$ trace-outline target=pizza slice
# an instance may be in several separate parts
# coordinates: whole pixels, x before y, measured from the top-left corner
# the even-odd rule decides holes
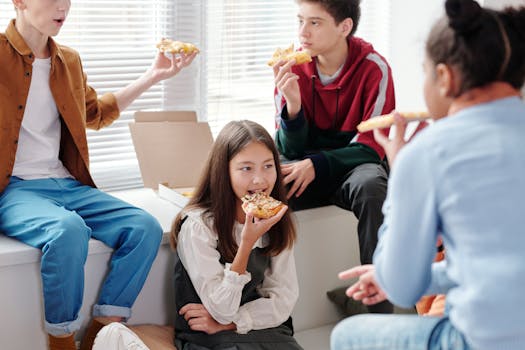
[[[374,129],[388,128],[394,124],[394,114],[380,115],[382,116],[373,117],[357,125],[357,130],[360,132],[365,132],[370,131]],[[413,121],[419,121],[431,118],[431,116],[426,112],[403,112],[405,113],[400,113],[402,117],[406,119],[408,122]]]
[[[240,199],[243,201],[242,207],[245,213],[252,213],[256,217],[262,219],[266,219],[271,217],[277,214],[281,209],[285,205],[280,201],[275,199],[263,192],[257,192],[252,194],[247,194]]]
[[[200,51],[194,44],[171,40],[171,39],[164,38],[155,46],[162,52],[167,53],[178,54],[182,53],[186,54],[199,53]]]
[[[272,57],[268,63],[269,67],[275,65],[278,61],[283,60],[288,61],[294,59],[296,61],[295,65],[301,64],[313,61],[310,55],[307,51],[301,50],[303,51],[295,51],[293,43],[286,49],[277,48]]]

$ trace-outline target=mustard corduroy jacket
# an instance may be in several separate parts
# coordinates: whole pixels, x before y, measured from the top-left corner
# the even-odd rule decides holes
[[[87,84],[87,78],[83,70],[80,58],[77,52],[67,47],[56,44],[54,40],[50,38],[48,43],[51,54],[50,88],[59,112],[62,126],[61,141],[59,156],[64,165],[77,180],[86,185],[95,186],[89,171],[89,159],[86,132],[86,127],[97,130],[112,123],[120,115],[116,99],[113,94],[106,94],[98,98],[95,90]],[[33,53],[15,27],[15,20],[11,20],[4,34],[0,33],[0,194],[9,182],[14,164],[20,130],[31,80],[32,71]]]

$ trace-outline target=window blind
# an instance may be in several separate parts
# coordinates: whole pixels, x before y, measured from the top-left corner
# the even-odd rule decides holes
[[[277,46],[286,47],[292,42],[298,45],[297,30],[297,6],[294,0],[112,0],[75,0],[64,27],[56,40],[79,51],[90,84],[101,94],[118,90],[139,77],[153,62],[156,42],[163,36],[196,44],[201,50],[195,61],[176,76],[151,88],[133,103],[112,126],[96,131],[88,131],[92,175],[100,189],[111,190],[142,186],[138,164],[127,126],[136,110],[174,110],[196,110],[200,119],[209,121],[214,136],[230,120],[249,119],[260,123],[272,133],[274,132],[273,75],[271,68],[266,64]],[[362,0],[362,18],[356,35],[372,42],[377,50],[388,59],[389,51],[390,2],[386,0]],[[11,0],[0,0],[0,28],[5,28],[9,20],[15,16]]]
[[[277,46],[287,47],[296,40],[296,6],[294,0],[208,0],[206,4],[207,16],[207,34],[208,49],[206,62],[207,78],[206,85],[207,119],[214,135],[230,120],[248,119],[258,122],[269,130],[273,130],[275,110],[273,103],[273,72],[267,63]]]

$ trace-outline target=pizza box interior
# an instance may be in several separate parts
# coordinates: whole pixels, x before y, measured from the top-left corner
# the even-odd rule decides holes
[[[213,138],[208,123],[198,122],[196,112],[192,111],[137,111],[134,116],[135,122],[129,124],[130,131],[139,164],[144,187],[151,188],[158,191],[158,195],[182,207],[188,202],[189,197],[200,176],[213,142]]]

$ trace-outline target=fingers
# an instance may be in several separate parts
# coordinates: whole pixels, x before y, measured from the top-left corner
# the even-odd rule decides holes
[[[394,117],[394,124],[396,128],[396,130],[394,138],[399,141],[404,140],[404,136],[406,131],[406,127],[408,123],[405,118],[404,118],[399,114],[400,113],[396,111],[393,113]]]
[[[292,185],[288,191],[287,194],[286,198],[288,199],[292,197],[293,195],[297,190],[299,186],[297,179],[299,174],[296,170],[296,164],[298,163],[288,163],[290,164],[285,164],[281,165],[281,168],[283,176],[283,184],[286,186],[291,183],[292,183]]]
[[[273,216],[269,218],[265,219],[259,219],[258,222],[260,222],[262,226],[263,224],[264,226],[263,231],[265,232],[279,221],[280,221],[288,209],[288,205],[283,205],[283,207]]]
[[[380,292],[370,296],[366,297],[362,299],[362,303],[366,305],[371,305],[376,304],[383,301],[387,300],[386,296],[384,293]]]
[[[362,300],[373,297],[378,294],[382,293],[374,284],[364,283],[360,280],[355,283],[346,290],[346,295],[356,300]]]
[[[283,183],[285,186],[294,181],[295,179],[295,175],[294,177],[292,173],[289,174],[284,176],[283,179]]]
[[[272,67],[274,73],[275,81],[277,81],[281,80],[284,74],[291,71],[291,67],[295,64],[295,61],[286,61],[280,60]]]
[[[420,121],[418,125],[412,134],[409,139],[409,141],[420,131],[429,125],[428,122],[424,121]]]
[[[305,159],[300,161],[292,163],[282,165],[281,168],[284,176],[283,183],[285,186],[291,183],[292,184],[287,193],[287,199],[291,198],[294,194],[297,198],[304,192],[309,185],[315,178],[315,170],[312,161],[309,159]]]
[[[338,274],[338,278],[342,280],[350,279],[353,278],[358,277],[365,273],[374,269],[373,265],[371,264],[365,264],[367,265],[362,265],[356,266],[347,270],[343,271]]]
[[[188,324],[192,330],[199,331],[203,331],[205,327],[204,328],[204,324],[200,318],[193,318],[189,320],[187,320]]]
[[[299,187],[295,194],[297,198],[298,197],[301,196],[308,186],[309,184],[309,182],[305,181],[303,181]]]
[[[388,137],[379,129],[377,129],[377,128],[373,130],[373,134],[374,138],[378,144],[384,148],[385,148],[389,141]]]
[[[283,205],[279,212],[272,217],[267,220],[270,220],[272,226],[276,223],[281,220],[281,219],[284,215],[288,209],[288,207],[287,205]]]
[[[247,212],[245,218],[245,223],[255,223],[255,218],[253,213],[251,212]]]
[[[279,61],[273,65],[272,68],[274,75],[275,81],[277,81],[277,76],[279,75],[281,68],[282,65],[284,64],[283,61]]]
[[[278,64],[282,62],[280,61],[273,67],[275,80],[274,78],[275,86],[281,91],[286,91],[290,89],[292,85],[296,83],[299,78],[296,74],[291,71],[291,68],[294,63],[294,60],[287,62],[283,64]]]
[[[300,186],[300,182],[299,179],[294,179],[290,188],[287,194],[287,199],[290,199],[295,193],[297,197],[297,195],[296,193]]]
[[[277,84],[276,83],[277,88],[281,91],[286,91],[291,88],[292,84],[294,84],[299,78],[298,76],[292,73],[286,73],[281,81]]]
[[[281,171],[283,175],[286,175],[292,172],[294,165],[293,167],[293,163],[287,163],[285,164],[281,164]]]
[[[354,298],[354,295],[360,290],[360,286],[359,282],[354,283],[354,284],[347,288],[346,293],[347,296],[350,297]]]
[[[188,324],[190,328],[191,329],[195,331],[201,331],[206,333],[209,334],[211,333],[210,320],[208,316],[200,316],[202,317],[197,317],[187,320]]]
[[[278,222],[280,221],[288,209],[288,206],[284,205],[275,215],[271,217],[266,219],[262,219],[254,217],[251,213],[246,216],[245,226],[247,230],[246,232],[255,240],[259,238]]]
[[[181,63],[182,67],[180,68],[190,65],[197,55],[197,52],[194,52],[188,55],[184,54],[183,53]]]
[[[185,305],[179,310],[179,314],[182,315],[183,315],[190,311],[200,310],[204,308],[205,307],[201,304],[193,303],[189,303]]]

